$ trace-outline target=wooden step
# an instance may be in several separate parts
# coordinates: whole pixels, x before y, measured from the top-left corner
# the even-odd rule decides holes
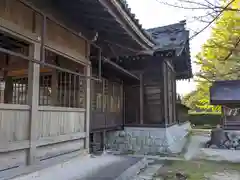
[[[226,125],[240,125],[240,122],[239,121],[235,122],[236,121],[233,122],[227,121],[223,123]]]
[[[225,124],[224,129],[225,130],[240,130],[240,125],[236,126],[226,126]]]

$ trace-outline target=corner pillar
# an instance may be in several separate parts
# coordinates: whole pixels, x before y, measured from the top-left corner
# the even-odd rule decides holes
[[[144,124],[144,84],[143,79],[143,75],[141,72],[140,77],[140,124]]]
[[[86,110],[85,127],[86,137],[85,144],[85,148],[89,150],[89,146],[90,130],[90,123],[91,107],[91,78],[90,78],[92,73],[91,72],[91,65],[89,65],[91,64],[87,65],[86,72],[87,79],[86,80]]]
[[[30,107],[30,119],[29,124],[30,122],[30,128],[29,139],[30,145],[28,157],[28,163],[29,165],[34,164],[36,164],[37,159],[36,158],[36,144],[38,133],[37,126],[37,122],[39,119],[38,109],[39,101],[39,89],[40,65],[31,61],[29,61],[28,74],[28,86],[29,84],[28,93],[28,103]],[[41,53],[41,46],[39,43],[35,43],[30,50],[31,56],[36,60],[40,61]]]

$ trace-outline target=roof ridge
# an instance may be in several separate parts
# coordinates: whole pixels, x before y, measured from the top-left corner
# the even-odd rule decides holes
[[[131,8],[129,6],[127,2],[127,0],[118,0],[122,6],[125,11],[136,25],[142,32],[147,38],[153,42],[154,42],[154,41],[151,35],[145,31],[145,30],[142,26],[142,24],[140,24],[139,19],[137,19],[135,14],[131,12]]]
[[[178,23],[169,24],[169,25],[160,26],[152,28],[146,29],[147,32],[152,31],[157,29],[161,29],[173,27],[179,25],[183,25],[183,26],[185,30],[186,20],[181,20],[183,21],[179,21]]]

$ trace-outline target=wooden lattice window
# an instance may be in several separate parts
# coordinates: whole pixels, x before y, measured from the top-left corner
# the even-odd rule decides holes
[[[41,73],[40,77],[39,94],[39,105],[48,106],[48,105],[65,107],[84,108],[85,106],[85,85],[84,80],[79,78],[77,75],[65,72],[59,72],[55,71],[50,74],[48,73]],[[56,72],[56,75],[51,74]]]

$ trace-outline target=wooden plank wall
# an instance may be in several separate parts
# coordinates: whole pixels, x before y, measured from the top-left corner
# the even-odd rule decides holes
[[[159,124],[162,122],[163,116],[163,102],[161,93],[163,92],[163,88],[162,73],[160,64],[156,64],[154,68],[154,64],[151,64],[144,72],[144,87],[145,111],[145,115],[144,119],[146,124]]]
[[[41,39],[43,19],[42,15],[37,12],[26,6],[18,0],[0,0],[0,26],[6,27],[9,29],[15,29],[15,30],[28,38],[30,38],[35,41],[40,41]],[[88,55],[87,51],[88,47],[88,42],[84,39],[80,37],[75,35],[58,24],[54,22],[47,18],[46,29],[46,37],[45,42],[46,46],[50,48],[56,52],[61,53],[78,60],[85,62]]]
[[[35,103],[34,109],[29,105],[0,104],[0,178],[1,180],[4,176],[2,172],[11,172],[16,169],[27,166],[29,157],[30,156],[35,155],[36,160],[32,161],[37,164],[52,159],[79,151],[84,151],[89,148],[88,145],[88,139],[89,137],[87,128],[88,126],[86,115],[87,113],[86,109],[64,108],[54,107],[50,106],[46,107],[42,107]],[[40,39],[39,40],[42,30],[42,17],[31,9],[25,6],[17,0],[0,0],[0,29],[9,33],[20,37],[31,44],[37,46],[38,52],[39,53]],[[88,41],[76,36],[48,19],[47,24],[48,25],[47,32],[46,47],[56,52],[65,57],[73,57],[69,59],[72,59],[83,62],[84,65],[89,64],[87,56],[88,56]],[[39,55],[35,56],[36,52],[34,52],[34,58],[38,60],[39,60]],[[36,128],[36,137],[35,137],[35,132],[30,128]],[[33,68],[38,69],[35,63]],[[17,62],[14,66],[18,66]]]
[[[77,59],[81,58],[82,59],[84,60],[85,59],[87,55],[86,51],[87,43],[85,40],[81,39],[75,35],[71,33],[70,33],[65,29],[62,27],[61,27],[52,21],[51,20],[47,20],[46,39],[46,45],[60,52],[64,52],[65,53],[69,56],[71,56]]]
[[[92,105],[91,118],[91,128],[92,130],[96,130],[110,128],[114,128],[123,125],[123,119],[122,113],[123,111],[121,106],[123,99],[121,92],[122,84],[118,82],[104,78],[102,82],[100,82],[92,81],[92,97],[91,101]]]
[[[136,124],[140,123],[140,118],[139,120],[140,115],[140,111],[139,113],[140,107],[139,108],[140,100],[140,95],[139,86],[134,86],[126,85],[124,86],[125,100],[125,124]]]
[[[37,143],[36,159],[41,161],[58,156],[76,151],[83,150],[85,147],[85,139],[86,135],[85,124],[85,110],[83,109],[66,108],[50,107],[39,107],[38,115],[36,115],[37,121]],[[30,125],[29,121],[30,109],[28,105],[12,105],[2,104],[0,107],[0,171],[20,167],[26,166],[27,162],[28,150],[30,146],[29,137],[29,125]]]

